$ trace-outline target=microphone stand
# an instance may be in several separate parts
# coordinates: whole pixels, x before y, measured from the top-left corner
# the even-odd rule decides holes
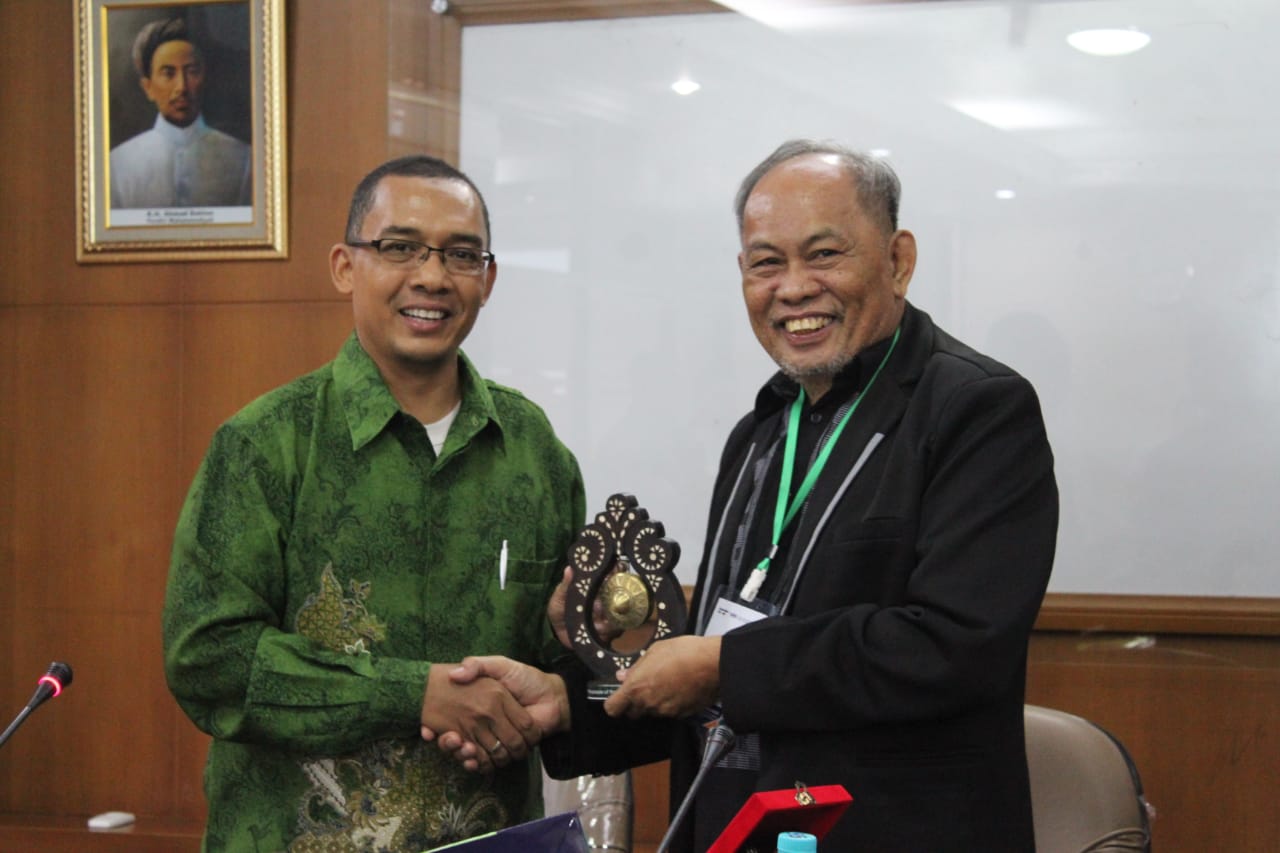
[[[0,746],[2,746],[25,720],[34,709],[29,705],[24,708],[4,731],[0,736]]]
[[[687,814],[693,803],[697,792],[706,774],[724,754],[732,748],[735,737],[733,730],[721,718],[708,736],[700,766],[667,831],[657,849],[657,853],[666,853],[677,829]]]
[[[64,688],[72,682],[72,670],[66,663],[54,662],[49,667],[45,675],[41,677],[36,690],[31,699],[24,708],[3,732],[0,736],[0,747],[4,744],[33,711],[51,697],[59,695]]]

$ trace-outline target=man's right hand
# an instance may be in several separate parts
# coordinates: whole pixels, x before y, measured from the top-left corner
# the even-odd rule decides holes
[[[464,682],[450,678],[451,667],[447,664],[432,665],[429,672],[420,721],[424,732],[454,732],[476,746],[469,756],[475,769],[487,772],[526,757],[530,749],[541,740],[542,732],[539,723],[507,686],[494,678],[472,678]]]
[[[539,738],[569,729],[569,703],[564,681],[559,677],[502,656],[467,657],[460,665],[449,672],[449,679],[459,685],[482,684],[487,681],[500,684],[527,711],[538,730]],[[435,740],[442,751],[451,755],[469,770],[485,770],[485,751],[476,740],[465,735],[465,730],[435,728],[424,723],[421,734],[425,740]]]

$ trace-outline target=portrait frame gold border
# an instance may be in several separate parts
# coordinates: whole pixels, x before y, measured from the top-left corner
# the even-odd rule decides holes
[[[76,84],[76,148],[78,187],[76,260],[80,263],[111,263],[267,259],[287,259],[287,174],[284,0],[76,0],[75,31],[77,65]],[[195,216],[191,221],[113,224],[110,203],[109,67],[108,15],[114,11],[135,11],[150,6],[165,8],[229,5],[247,5],[249,16],[253,189],[251,215],[231,222],[207,220],[224,209],[190,210]]]

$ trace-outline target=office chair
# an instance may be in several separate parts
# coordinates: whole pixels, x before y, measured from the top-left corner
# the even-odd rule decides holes
[[[1038,853],[1115,853],[1151,850],[1149,805],[1145,799],[1138,771],[1124,746],[1106,730],[1085,719],[1065,712],[1028,704],[1024,711],[1025,733],[1032,799],[1034,831]]]

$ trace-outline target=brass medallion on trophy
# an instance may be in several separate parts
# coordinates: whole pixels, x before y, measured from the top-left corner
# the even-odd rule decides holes
[[[591,699],[605,699],[620,686],[616,680],[616,670],[632,667],[654,642],[682,633],[687,619],[684,593],[672,572],[679,557],[679,543],[665,537],[664,525],[651,519],[632,495],[619,493],[610,497],[594,522],[583,527],[569,549],[569,560],[575,576],[566,596],[566,623],[575,655],[598,677],[589,684],[588,693]],[[609,629],[609,636],[601,636],[595,625],[597,610]]]

